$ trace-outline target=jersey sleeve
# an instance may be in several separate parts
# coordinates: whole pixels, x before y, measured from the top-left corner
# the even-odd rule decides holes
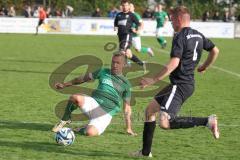
[[[172,49],[170,55],[172,58],[175,57],[177,57],[181,59],[183,51],[183,40],[180,35],[177,35],[174,39],[172,46]]]
[[[164,12],[164,18],[168,18],[168,16],[167,12]]]
[[[100,76],[104,69],[99,69],[97,70],[91,74],[91,76],[92,74],[91,79],[99,79]]]
[[[204,36],[202,34],[203,40],[203,46],[204,50],[208,51],[212,50],[215,46],[215,44],[210,40]]]
[[[138,26],[140,25],[140,23],[136,16],[133,14],[131,14],[131,19],[133,22],[134,23]]]
[[[126,89],[123,93],[123,97],[122,97],[124,102],[130,103],[131,99],[131,86],[128,82],[128,87],[127,85]]]
[[[136,13],[133,15],[135,15],[137,19],[141,24],[142,20],[142,19],[140,15]]]
[[[114,27],[117,27],[118,25],[118,17],[119,13],[118,13],[115,18],[114,21]]]

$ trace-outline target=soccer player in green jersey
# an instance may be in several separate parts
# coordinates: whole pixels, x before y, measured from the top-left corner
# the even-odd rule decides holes
[[[105,130],[110,123],[113,116],[117,114],[121,109],[121,105],[123,104],[125,120],[126,124],[126,132],[131,135],[137,135],[132,131],[131,120],[131,108],[130,104],[131,92],[130,90],[131,86],[128,80],[122,75],[122,71],[124,67],[125,63],[125,57],[123,53],[118,53],[112,56],[112,60],[111,69],[102,68],[92,73],[88,73],[83,76],[78,77],[68,82],[64,83],[56,83],[56,89],[62,89],[74,85],[80,84],[85,82],[98,79],[99,83],[97,89],[92,93],[91,97],[80,93],[71,95],[65,110],[65,112],[60,122],[55,125],[52,130],[54,132],[58,132],[65,125],[71,122],[71,114],[75,109],[79,108],[89,119],[89,123],[84,127],[77,129],[77,131],[82,135],[90,136],[94,136],[101,135]]]
[[[163,10],[163,6],[160,4],[159,4],[155,7],[155,11],[153,17],[155,20],[156,18],[157,26],[156,32],[156,36],[158,43],[163,47],[161,48],[165,48],[167,43],[167,42],[162,35],[163,29],[165,26],[168,20],[168,16],[166,12],[164,11]]]
[[[154,54],[151,48],[147,47],[142,47],[141,44],[141,39],[140,35],[143,28],[143,21],[141,17],[138,13],[135,12],[135,8],[133,4],[131,2],[130,5],[130,10],[135,16],[139,22],[140,25],[138,25],[134,23],[133,24],[132,28],[133,34],[132,42],[133,46],[137,52],[139,52],[144,54],[148,53],[150,56],[154,56]]]

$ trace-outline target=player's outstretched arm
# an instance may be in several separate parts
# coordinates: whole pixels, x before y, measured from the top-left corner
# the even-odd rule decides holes
[[[132,126],[131,118],[132,110],[130,104],[128,102],[124,102],[124,107],[123,105],[124,109],[124,115],[126,126],[126,132],[130,135],[135,136],[137,135],[134,131],[133,133]]]
[[[57,89],[61,89],[71,86],[76,85],[92,80],[92,76],[91,76],[92,74],[90,73],[88,74],[83,75],[85,76],[81,76],[74,78],[74,79],[64,83],[59,83],[58,81],[55,85],[56,90]]]
[[[168,63],[164,67],[154,78],[143,78],[140,83],[142,89],[143,88],[144,88],[157,82],[164,79],[167,76],[176,69],[179,64],[180,60],[180,58],[176,57],[172,57]]]
[[[206,71],[207,69],[208,68],[214,63],[217,58],[219,53],[219,49],[215,46],[214,48],[210,50],[209,54],[206,60],[203,64],[199,66],[197,70],[198,70],[198,72],[202,73]]]

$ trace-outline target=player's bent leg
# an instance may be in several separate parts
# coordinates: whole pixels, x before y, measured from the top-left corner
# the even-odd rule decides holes
[[[132,51],[129,49],[127,49],[125,53],[126,57],[130,59],[133,57]]]
[[[82,107],[85,103],[85,98],[86,96],[79,94],[74,94],[70,96],[70,100],[75,104],[81,108],[82,108]]]
[[[143,134],[143,138],[142,155],[145,156],[150,156],[151,154],[151,149],[152,143],[154,132],[156,125],[156,115],[160,110],[160,106],[156,100],[154,98],[149,104],[146,109],[145,112],[145,120]]]
[[[86,136],[93,137],[94,136],[98,136],[99,135],[98,130],[95,126],[91,125],[88,125],[86,128]]]
[[[57,132],[63,128],[66,124],[70,124],[71,122],[71,113],[79,107],[81,108],[84,104],[85,103],[85,99],[83,95],[79,94],[74,94],[70,96],[69,100],[65,109],[65,111],[63,116],[60,121],[60,122],[57,123],[52,129],[53,132]]]
[[[170,126],[169,117],[168,113],[161,111],[160,110],[159,117],[159,127],[163,129],[170,129]]]
[[[145,112],[145,121],[148,122],[156,121],[156,115],[160,110],[160,106],[156,100],[154,98],[149,104],[146,109]]]

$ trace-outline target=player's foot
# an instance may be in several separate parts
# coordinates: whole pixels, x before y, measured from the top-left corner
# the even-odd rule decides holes
[[[143,69],[145,75],[147,73],[146,62],[147,61],[143,61]]]
[[[154,53],[152,49],[150,48],[148,48],[148,55],[152,57],[154,56]]]
[[[207,125],[208,127],[211,131],[215,139],[219,139],[220,135],[220,133],[218,127],[217,116],[213,114],[214,115],[210,115],[208,118],[208,124]]]
[[[162,49],[166,48],[167,44],[166,40],[162,45]]]
[[[87,126],[85,124],[84,126],[78,127],[73,129],[74,132],[80,132],[81,130],[86,128]]]
[[[61,120],[60,122],[55,125],[52,129],[52,131],[56,133],[57,132],[63,128],[66,124],[70,124],[71,122],[71,120],[65,121]]]
[[[132,153],[130,153],[130,156],[135,157],[141,158],[142,156],[142,158],[145,157],[152,158],[152,153],[150,152],[148,156],[146,156],[142,154],[142,150],[138,150],[140,151],[136,151]]]

